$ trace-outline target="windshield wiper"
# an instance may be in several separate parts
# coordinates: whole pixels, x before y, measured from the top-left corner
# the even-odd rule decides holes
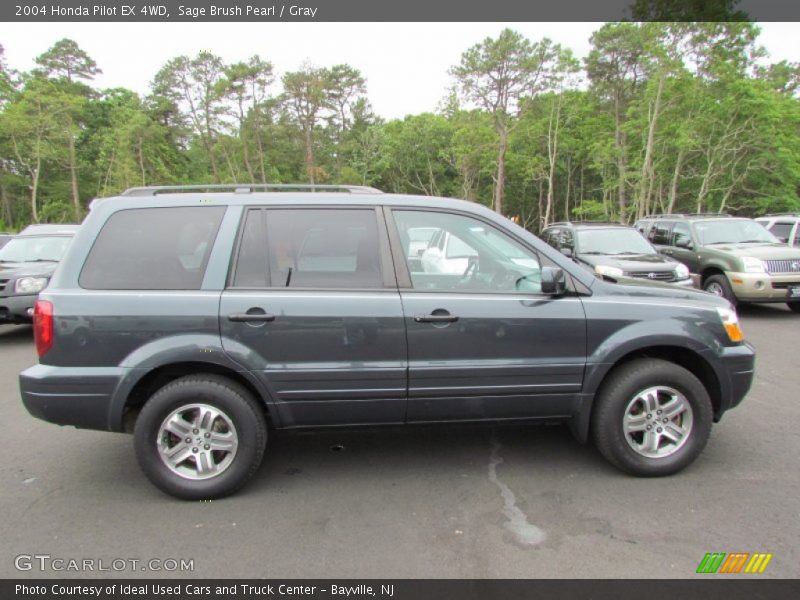
[[[719,241],[715,242],[709,242],[703,245],[714,245],[729,244],[733,244],[738,242],[728,241]]]
[[[36,258],[38,259],[33,259],[25,262],[57,262],[59,261],[54,259]]]
[[[585,251],[580,254],[589,255],[609,255],[611,254],[607,252],[595,251]]]
[[[737,243],[773,243],[768,240],[762,240],[754,239],[752,240],[743,240]]]

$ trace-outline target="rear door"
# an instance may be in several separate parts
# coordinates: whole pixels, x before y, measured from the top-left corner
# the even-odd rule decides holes
[[[422,209],[393,209],[389,214],[394,257],[408,256],[402,240],[408,239],[407,231],[424,226],[435,226],[458,240],[465,259],[461,272],[409,270],[407,261],[397,261],[408,341],[409,375],[408,422],[459,420],[508,419],[569,415],[574,397],[580,391],[586,358],[586,331],[584,311],[580,299],[574,295],[555,298],[541,294],[539,283],[541,259],[536,253],[494,225],[466,214]]]
[[[221,328],[225,350],[259,377],[271,392],[284,427],[371,423],[403,423],[406,406],[406,343],[401,302],[395,282],[382,213],[374,207],[333,208],[329,207],[246,209],[240,233],[237,255],[227,288],[222,295],[220,309]]]

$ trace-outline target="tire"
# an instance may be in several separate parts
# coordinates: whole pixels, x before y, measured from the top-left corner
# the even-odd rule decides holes
[[[728,280],[726,276],[721,274],[717,274],[708,277],[703,283],[703,290],[725,298],[735,307],[737,304],[737,300]]]
[[[791,311],[796,313],[800,313],[800,301],[795,301],[793,302],[787,302],[787,305]]]
[[[242,386],[222,376],[210,375],[190,375],[173,381],[156,391],[145,404],[137,419],[134,430],[134,442],[137,460],[144,473],[153,484],[167,494],[186,500],[202,500],[220,498],[236,492],[246,483],[259,467],[266,446],[267,430],[263,410],[249,392]],[[168,467],[168,453],[173,455],[173,465]],[[202,421],[197,418],[201,415],[205,415]]]
[[[592,420],[592,435],[598,449],[607,460],[622,470],[633,475],[646,477],[670,475],[679,471],[693,462],[706,445],[711,429],[713,412],[709,394],[698,378],[679,365],[661,359],[638,359],[618,367],[608,376],[597,395]],[[678,404],[668,404],[677,399],[689,407],[670,419],[666,425],[663,420],[678,408]],[[673,440],[678,429],[686,430],[679,443]],[[634,433],[626,432],[626,424],[642,430]],[[647,440],[658,440],[655,450],[647,446]],[[655,406],[646,407],[655,398]],[[649,392],[654,389],[659,390],[654,394]],[[646,430],[647,422],[652,429]]]

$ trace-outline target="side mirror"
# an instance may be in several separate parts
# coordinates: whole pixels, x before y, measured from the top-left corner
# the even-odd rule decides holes
[[[681,238],[677,240],[676,239],[675,246],[677,247],[691,250],[693,247],[693,245],[690,239],[685,238]]]
[[[566,291],[566,280],[564,272],[561,268],[556,267],[544,266],[541,270],[541,290],[543,294],[555,296],[562,296]]]
[[[560,250],[563,255],[568,258],[572,258],[573,254],[572,249],[566,247],[562,247]]]

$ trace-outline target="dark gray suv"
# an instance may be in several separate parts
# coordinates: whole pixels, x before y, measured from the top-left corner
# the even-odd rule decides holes
[[[580,442],[592,437],[602,454],[620,469],[641,476],[668,475],[692,463],[706,444],[712,423],[743,399],[753,378],[754,356],[726,299],[665,284],[613,284],[600,280],[528,232],[479,204],[449,199],[383,194],[369,188],[246,186],[143,188],[97,202],[35,308],[34,329],[39,363],[20,374],[22,400],[32,415],[62,425],[133,433],[137,458],[149,480],[169,494],[188,499],[220,497],[238,490],[259,467],[270,429],[456,422],[565,421]],[[448,238],[442,249],[411,262],[412,242],[422,229],[430,239]]]

